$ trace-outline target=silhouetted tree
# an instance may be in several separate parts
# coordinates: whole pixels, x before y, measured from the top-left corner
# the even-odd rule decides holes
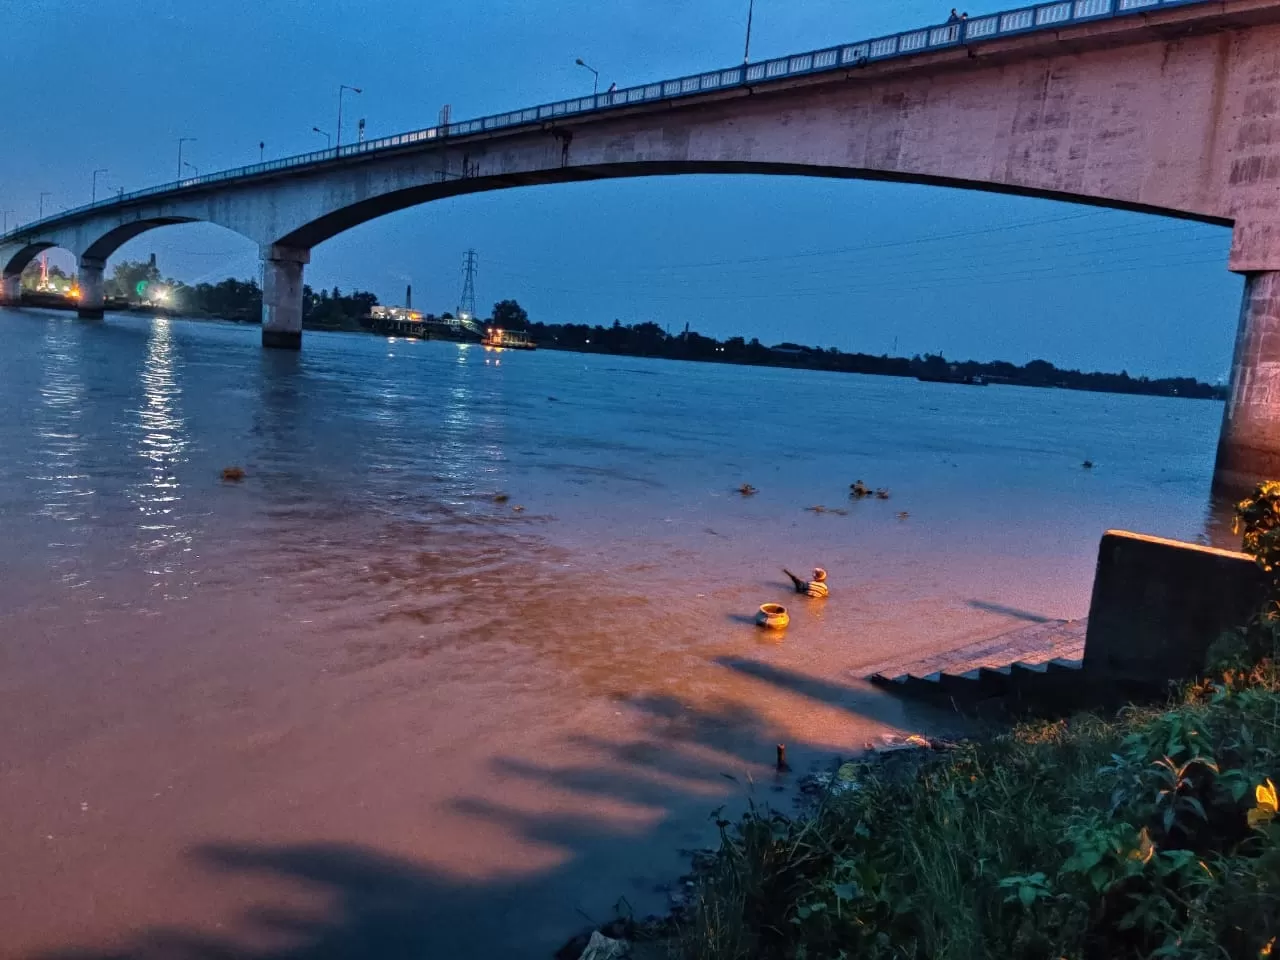
[[[146,283],[148,286],[161,283],[162,279],[159,269],[155,264],[150,262],[122,260],[115,265],[111,279],[104,284],[105,296],[139,300],[138,288],[139,283]]]
[[[502,329],[517,331],[523,331],[528,329],[528,313],[514,300],[504,300],[494,304],[492,318],[494,325]]]

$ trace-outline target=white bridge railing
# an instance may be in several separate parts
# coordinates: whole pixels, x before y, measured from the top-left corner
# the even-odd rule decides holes
[[[507,112],[227,170],[167,183],[111,197],[17,227],[0,239],[29,235],[35,228],[98,208],[111,207],[134,200],[287,169],[321,164],[351,156],[397,150],[409,146],[519,126],[541,124],[558,118],[612,110],[631,104],[674,99],[728,88],[749,86],[792,76],[845,70],[873,62],[910,56],[1007,36],[1056,29],[1065,24],[1093,21],[1219,0],[1058,0],[997,13],[761,62],[540,105]]]

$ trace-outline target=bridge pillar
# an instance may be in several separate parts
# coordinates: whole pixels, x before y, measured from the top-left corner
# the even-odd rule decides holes
[[[104,314],[104,260],[88,257],[81,257],[79,262],[78,283],[80,294],[78,316],[83,319],[101,319]]]
[[[21,305],[21,274],[4,275],[0,283],[0,305],[16,307]]]
[[[309,261],[309,251],[272,246],[264,250],[263,269],[262,346],[268,348],[299,349],[301,345],[303,301],[303,268]]]
[[[1241,492],[1260,480],[1280,478],[1280,270],[1246,273],[1244,297],[1235,345],[1230,385],[1218,447],[1214,479],[1214,488],[1232,494]]]

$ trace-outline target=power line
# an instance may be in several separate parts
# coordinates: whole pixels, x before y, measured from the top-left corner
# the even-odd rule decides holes
[[[795,279],[812,280],[835,274],[833,291],[867,275],[882,281],[899,274],[908,277],[913,285],[931,281],[962,282],[978,277],[1004,275],[1012,271],[1041,268],[1051,273],[1068,274],[1073,270],[1125,263],[1140,263],[1149,258],[1153,269],[1166,265],[1171,258],[1197,255],[1225,257],[1225,243],[1213,237],[1174,237],[1166,240],[1157,234],[1135,237],[1119,235],[1081,246],[1077,239],[1065,238],[1028,249],[1023,241],[1013,254],[994,256],[989,250],[970,256],[951,254],[941,265],[936,253],[912,252],[894,259],[863,260],[852,264],[827,264],[810,269]],[[707,278],[708,284],[729,281],[740,286],[759,281],[778,289],[787,289],[791,284],[774,272],[754,272],[727,277],[722,274]],[[651,289],[655,281],[643,278],[600,278],[593,275],[592,287],[597,290],[627,290],[639,286]],[[500,276],[536,285],[545,277],[500,267],[495,272]],[[672,282],[693,283],[695,278],[688,279]],[[1062,252],[1055,252],[1064,247],[1073,248]]]
[[[825,250],[690,263],[686,262],[654,265],[648,269],[699,269],[712,267],[842,255],[873,250],[974,237],[1026,227],[1093,218],[1106,215],[1100,211],[1053,218],[1043,218],[954,233]],[[564,261],[555,261],[553,265],[560,266]],[[532,265],[537,261],[521,260]],[[642,267],[629,268],[630,269],[647,269]],[[552,264],[551,260],[542,262]]]

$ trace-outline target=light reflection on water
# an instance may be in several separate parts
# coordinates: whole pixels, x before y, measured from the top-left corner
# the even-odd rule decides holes
[[[62,582],[69,586],[84,586],[87,581],[77,555],[87,533],[86,522],[94,491],[83,462],[86,446],[82,431],[86,392],[80,369],[79,343],[70,324],[64,321],[47,323],[44,332],[42,354],[43,361],[30,477],[40,488],[39,514],[57,523],[49,532],[50,540],[47,561]]]
[[[144,365],[140,374],[142,394],[130,427],[130,439],[134,454],[141,461],[140,468],[126,488],[128,497],[138,512],[136,549],[148,575],[160,578],[173,574],[192,547],[193,535],[184,525],[179,471],[185,462],[184,452],[189,444],[180,403],[183,390],[175,371],[175,350],[170,319],[157,318],[152,321]]]

